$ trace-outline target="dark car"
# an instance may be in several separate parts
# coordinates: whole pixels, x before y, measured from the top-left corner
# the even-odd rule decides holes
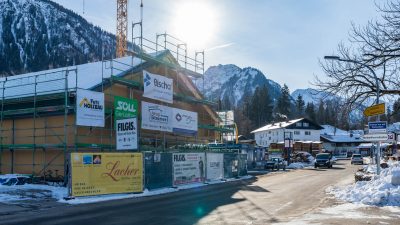
[[[315,168],[322,167],[332,168],[334,161],[332,158],[332,155],[328,153],[321,153],[316,155],[314,166]]]
[[[277,170],[282,169],[286,169],[286,161],[285,161],[281,158],[276,157],[272,158],[266,162],[264,168],[265,166],[265,169]]]

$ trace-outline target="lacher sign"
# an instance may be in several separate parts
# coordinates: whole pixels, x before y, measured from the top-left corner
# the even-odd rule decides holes
[[[142,192],[143,188],[143,161],[141,153],[107,153],[93,152],[91,153],[71,153],[71,166],[72,174],[71,191],[72,196],[83,196],[107,194],[118,193],[123,193]]]

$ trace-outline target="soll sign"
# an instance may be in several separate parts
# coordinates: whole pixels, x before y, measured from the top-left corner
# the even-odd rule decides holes
[[[377,104],[369,107],[364,110],[364,116],[368,117],[369,116],[374,116],[382,114],[385,114],[385,103],[380,103],[382,104]]]
[[[114,99],[114,105],[115,115],[115,119],[124,119],[137,117],[138,104],[136,100],[134,99],[130,99],[117,96],[115,96]]]

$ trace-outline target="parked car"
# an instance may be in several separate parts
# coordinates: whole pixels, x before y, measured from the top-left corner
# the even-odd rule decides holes
[[[10,174],[12,175],[0,175],[0,185],[12,186],[13,185],[23,185],[29,181],[29,177],[24,175],[14,174]]]
[[[264,168],[266,169],[277,170],[281,169],[285,170],[286,168],[287,163],[284,159],[276,157],[272,157],[274,158],[269,159],[265,164]]]
[[[363,157],[359,154],[353,154],[351,158],[351,164],[361,164],[362,166],[363,162]]]
[[[332,161],[332,155],[329,153],[320,153],[318,154],[317,154],[315,159],[314,166],[316,168],[321,167],[325,167],[332,168],[334,161],[333,159]]]

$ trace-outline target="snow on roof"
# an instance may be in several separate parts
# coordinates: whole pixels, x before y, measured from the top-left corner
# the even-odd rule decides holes
[[[371,148],[371,147],[373,144],[374,143],[363,143],[358,146],[355,148]],[[381,143],[380,147],[383,148],[385,148],[389,146],[390,145],[392,144],[390,143]],[[376,146],[376,144],[374,144],[374,145]]]
[[[338,143],[357,143],[366,142],[362,139],[361,139],[360,135],[355,135],[351,136],[350,134],[342,135],[331,135],[321,134],[320,136],[325,139],[329,141],[329,142]]]
[[[100,84],[104,78],[110,78],[112,75],[119,76],[123,75],[126,71],[139,65],[145,61],[136,57],[128,56],[111,60],[101,61],[66,67],[35,72],[13,76],[0,78],[0,98],[3,97],[3,87],[4,89],[4,98],[15,98],[26,97],[35,95],[40,95],[64,92],[65,88],[65,83],[66,76],[68,80],[67,84],[69,89],[73,89],[77,88],[82,89],[91,89]],[[157,57],[166,51],[159,51],[159,52],[149,54],[154,57]]]
[[[388,125],[388,130],[389,132],[400,133],[400,122],[398,122]]]
[[[348,132],[335,127],[330,125],[320,125],[324,128],[319,132],[322,134],[333,135],[337,134],[335,135],[347,135],[348,133]]]
[[[263,127],[257,129],[251,132],[252,133],[254,133],[264,131],[271,130],[275,129],[284,128],[295,123],[300,121],[304,119],[305,118],[301,118],[299,119],[292,120],[285,122],[279,122],[271,124],[269,124]]]

